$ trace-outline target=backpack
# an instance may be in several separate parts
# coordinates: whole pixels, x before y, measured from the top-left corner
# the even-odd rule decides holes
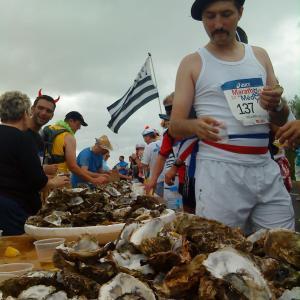
[[[66,160],[64,155],[56,155],[52,154],[53,147],[53,143],[56,137],[62,133],[67,132],[68,132],[68,130],[64,128],[60,129],[54,129],[49,127],[52,125],[48,125],[43,128],[42,133],[41,135],[44,143],[44,147],[43,164],[53,164],[62,163]]]

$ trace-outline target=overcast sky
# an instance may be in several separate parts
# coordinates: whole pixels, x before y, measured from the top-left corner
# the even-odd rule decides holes
[[[159,129],[159,105],[157,99],[147,104],[132,116],[119,130],[119,134],[115,134],[106,126],[110,118],[106,108],[124,94],[132,83],[147,56],[148,51],[152,54],[156,78],[161,100],[174,89],[177,68],[182,58],[187,54],[206,44],[208,40],[201,23],[193,20],[190,15],[192,0],[42,0],[0,0],[0,92],[11,90],[19,90],[29,95],[33,101],[41,87],[44,93],[56,97],[60,94],[61,98],[58,104],[53,122],[63,118],[68,111],[75,110],[81,112],[89,126],[83,128],[76,134],[78,151],[94,143],[94,138],[104,134],[108,135],[114,147],[109,165],[113,166],[119,155],[123,154],[128,157],[134,150],[135,144],[142,142],[141,132],[146,124]],[[300,0],[246,0],[244,14],[239,24],[247,32],[250,44],[260,46],[267,50],[272,60],[276,75],[284,88],[286,97],[291,98],[296,94],[300,95]]]

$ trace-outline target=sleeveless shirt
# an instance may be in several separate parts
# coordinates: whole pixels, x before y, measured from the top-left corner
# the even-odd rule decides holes
[[[246,126],[234,117],[221,87],[225,83],[237,80],[244,80],[256,78],[262,80],[262,84],[266,85],[266,72],[264,68],[256,58],[250,45],[244,44],[244,58],[238,61],[224,61],[216,57],[205,48],[201,48],[197,51],[201,58],[202,62],[202,68],[196,83],[194,101],[194,107],[197,117],[210,116],[225,124],[227,133],[229,138],[225,143],[240,146],[268,147],[269,124],[263,124]],[[222,150],[204,143],[200,139],[199,144],[199,150],[197,158],[202,159],[208,159],[249,165],[258,165],[266,162],[270,157],[269,153],[263,154],[240,154]]]

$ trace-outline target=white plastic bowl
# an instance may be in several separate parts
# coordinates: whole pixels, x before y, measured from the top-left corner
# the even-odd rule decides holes
[[[10,263],[6,264],[1,264],[0,267],[0,282],[1,282],[10,278],[15,277],[22,275],[27,272],[32,270],[34,266],[32,263]]]
[[[107,242],[114,241],[118,236],[126,223],[118,223],[116,224],[81,227],[56,228],[40,227],[25,224],[24,228],[26,233],[30,236],[38,240],[48,238],[62,237],[69,241],[75,240],[83,234],[88,234],[92,235],[96,237],[100,244],[106,244]],[[175,217],[175,212],[170,209],[166,209],[166,212],[159,217],[166,223],[172,221]],[[148,219],[143,222],[149,221]]]

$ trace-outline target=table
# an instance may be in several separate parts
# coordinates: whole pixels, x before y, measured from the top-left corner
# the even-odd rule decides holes
[[[20,235],[18,236],[8,236],[0,237],[0,264],[9,263],[26,262],[31,263],[34,265],[34,269],[40,269],[41,267],[38,259],[36,253],[33,243],[35,240],[31,237],[27,235]],[[14,247],[14,248],[18,249],[21,255],[19,255],[15,257],[5,257],[4,254],[5,251],[8,246]]]

